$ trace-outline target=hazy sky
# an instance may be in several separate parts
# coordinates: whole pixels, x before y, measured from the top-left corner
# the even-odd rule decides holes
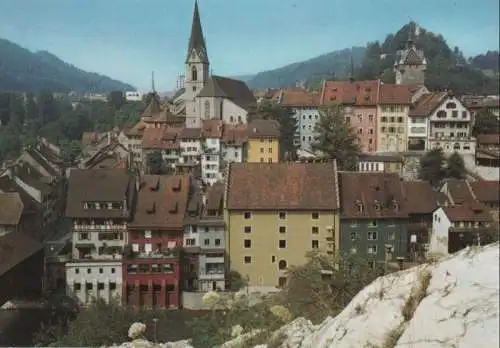
[[[459,46],[467,56],[482,53],[488,49],[498,49],[499,35],[498,0],[253,0],[199,0],[200,13],[213,73],[228,76],[247,74],[275,68],[334,50],[365,44],[369,41],[385,39],[386,34],[394,32],[412,19],[428,30],[442,34],[451,46]],[[82,69],[98,72],[130,83],[141,89],[149,89],[151,73],[154,69],[158,90],[170,90],[174,88],[177,77],[183,71],[191,22],[194,0],[0,0],[0,36],[31,50],[47,50]]]

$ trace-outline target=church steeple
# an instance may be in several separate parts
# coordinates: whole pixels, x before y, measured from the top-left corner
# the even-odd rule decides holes
[[[412,48],[415,46],[414,37],[414,23],[410,21],[409,25],[408,40],[407,38],[406,47],[408,49]]]
[[[188,61],[193,51],[193,50],[197,53],[200,60],[204,63],[208,64],[208,56],[205,41],[203,34],[198,7],[198,2],[199,1],[195,0],[193,15],[191,32],[188,47],[186,62]]]

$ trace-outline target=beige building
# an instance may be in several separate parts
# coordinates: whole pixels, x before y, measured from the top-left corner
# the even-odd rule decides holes
[[[229,257],[229,269],[240,273],[242,277],[248,279],[250,287],[262,290],[285,286],[287,281],[286,272],[290,266],[304,264],[306,260],[306,252],[320,250],[332,254],[338,248],[339,228],[339,205],[336,163],[233,163],[228,169],[225,205],[226,235],[226,251]]]

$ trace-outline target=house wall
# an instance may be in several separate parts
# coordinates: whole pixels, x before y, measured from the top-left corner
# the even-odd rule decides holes
[[[281,220],[278,212],[262,211],[252,211],[250,219],[245,219],[244,211],[229,211],[227,215],[226,248],[229,258],[230,269],[238,272],[244,277],[249,277],[249,286],[268,287],[274,287],[279,285],[281,280],[286,280],[286,269],[292,265],[300,265],[306,262],[306,252],[313,250],[313,243],[317,242],[317,249],[333,253],[338,243],[338,213],[334,211],[325,211],[319,212],[319,220],[312,219],[312,211],[286,212],[286,218]],[[279,248],[279,240],[286,240],[286,248]],[[286,268],[278,269],[281,260],[286,261]],[[245,247],[245,240],[251,240],[251,248]],[[245,233],[245,226],[251,226],[251,232]],[[245,263],[245,257],[251,257],[250,263]],[[317,233],[313,232],[313,227],[318,227]],[[285,229],[280,231],[280,227],[284,227]]]
[[[385,261],[386,253],[385,245],[393,245],[393,258],[400,257],[408,258],[407,249],[407,238],[406,220],[398,219],[360,219],[356,220],[350,219],[341,219],[340,224],[340,250],[344,252],[354,253],[360,257],[366,259],[380,263]],[[376,233],[375,239],[371,241],[369,234]],[[370,247],[373,252],[368,252]]]
[[[206,183],[212,185],[216,182],[221,179],[220,167],[221,157],[220,159],[221,148],[220,139],[216,138],[209,138],[202,140],[204,143],[204,153],[201,157],[201,166],[202,180]]]
[[[319,121],[320,115],[318,108],[306,107],[296,107],[292,109],[293,115],[297,122],[297,135],[299,139],[298,145],[299,143],[301,149],[306,150],[311,150],[311,146],[314,142],[318,132],[315,132],[315,128],[318,121]]]
[[[378,114],[377,125],[377,151],[382,152],[399,152],[406,151],[407,147],[407,130],[409,106],[407,105],[379,105],[377,110]]]
[[[248,138],[247,162],[252,163],[279,163],[279,140],[275,138]]]
[[[179,163],[183,164],[188,163],[194,161],[198,161],[198,156],[202,154],[201,145],[201,140],[191,139],[185,139],[180,141],[180,153],[181,157],[179,159]]]
[[[419,150],[424,151],[426,145],[428,133],[428,121],[426,117],[422,116],[409,116],[407,126],[408,142],[407,149],[411,151],[412,150]]]
[[[377,147],[377,106],[369,107],[365,107],[355,106],[352,110],[352,114],[348,113],[348,109],[346,115],[347,116],[350,124],[354,129],[357,135],[363,152],[371,152],[376,151]]]
[[[122,290],[122,265],[121,261],[111,261],[100,260],[96,262],[70,262],[66,263],[66,279],[67,283],[66,288],[69,296],[74,296],[83,304],[90,304],[93,298],[100,298],[107,302],[115,298],[121,302]]]
[[[201,127],[201,111],[199,107],[199,101],[196,100],[196,97],[203,87],[209,78],[209,65],[203,62],[194,50],[188,54],[190,54],[188,61],[185,66],[185,83],[184,81],[185,92],[183,96],[186,108],[186,120],[185,126],[188,128],[197,128]],[[193,70],[194,68],[196,71],[196,79],[193,79]]]
[[[444,212],[442,208],[438,208],[433,214],[432,228],[430,237],[429,248],[429,253],[433,253],[437,254],[448,255],[449,229],[452,225],[450,221]]]
[[[238,163],[242,163],[244,160],[244,155],[243,157],[244,152],[243,145],[236,145],[222,144],[222,157],[225,162],[229,163],[233,162]]]

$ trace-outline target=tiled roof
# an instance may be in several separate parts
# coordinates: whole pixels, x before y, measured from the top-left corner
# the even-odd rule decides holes
[[[442,102],[446,96],[448,92],[431,92],[423,95],[415,102],[414,106],[410,108],[409,116],[429,116]]]
[[[178,149],[180,145],[177,137],[181,130],[172,128],[168,129],[164,128],[146,128],[144,132],[142,137],[141,144],[143,149]]]
[[[143,122],[142,120],[137,123],[131,128],[129,129],[125,129],[124,132],[127,136],[142,136],[143,133],[146,128],[144,121]]]
[[[404,182],[403,186],[406,199],[407,210],[409,214],[431,214],[438,206],[438,196],[429,183],[424,181],[413,181],[411,182]]]
[[[477,144],[484,145],[500,145],[500,134],[481,134],[477,135],[477,141],[476,139]]]
[[[134,191],[135,183],[133,175],[125,170],[121,169],[72,169],[69,176],[67,197],[66,216],[71,218],[86,217],[129,217],[129,211],[102,209],[98,210],[84,209],[84,202],[122,202],[125,200],[129,203],[129,208],[134,196]]]
[[[500,196],[500,182],[496,180],[489,181],[477,181],[470,183],[471,188],[475,195],[477,200],[483,203],[494,203],[499,204]]]
[[[136,208],[134,214],[133,220],[129,225],[130,228],[165,228],[182,229],[184,217],[187,207],[191,182],[191,178],[189,174],[168,176],[164,175],[145,175],[141,179]]]
[[[280,100],[280,105],[287,107],[315,107],[319,106],[320,102],[320,95],[316,93],[312,93],[304,90],[290,90],[284,89],[286,90],[281,91]]]
[[[26,259],[43,249],[43,245],[35,240],[28,237],[22,233],[13,232],[2,236],[0,236],[0,277]]]
[[[254,119],[249,123],[247,127],[248,133],[248,138],[272,137],[278,138],[280,135],[280,126],[278,122],[274,120]]]
[[[405,104],[409,105],[411,102],[411,91],[408,85],[384,84],[380,85],[380,90],[378,104]]]
[[[15,226],[19,224],[24,208],[20,195],[16,192],[10,192],[8,193],[0,193],[0,226],[5,225]]]
[[[207,188],[205,193],[202,189],[196,188],[189,200],[187,211],[184,221],[185,224],[197,224],[208,218],[212,224],[224,225],[223,216],[223,202],[225,186],[223,183],[217,183]]]
[[[209,120],[204,120],[202,124],[202,134],[204,138],[216,138],[220,139],[222,136],[223,128],[223,124],[222,120],[211,119]]]
[[[338,201],[335,164],[329,163],[272,163],[268,164],[258,163],[234,163],[229,166],[227,201],[227,209],[232,210],[306,210],[310,211],[319,210],[333,210],[338,209]]]
[[[246,142],[248,138],[247,128],[247,124],[235,125],[225,124],[224,127],[223,136],[222,141],[228,145],[236,145],[240,146]]]
[[[370,173],[348,172],[343,172],[339,174],[339,180],[341,207],[341,217],[349,219],[370,219],[393,218],[404,218],[408,216],[408,209],[401,179],[397,173]]]
[[[159,97],[156,93],[153,93],[148,104],[141,115],[142,118],[152,117],[161,112],[161,107]]]
[[[412,48],[413,49],[409,49],[404,60],[404,64],[409,65],[419,65],[423,64],[424,60],[416,51],[416,50]]]
[[[179,135],[179,139],[184,140],[197,140],[201,139],[202,135],[202,129],[200,128],[183,128],[180,133]]]
[[[375,80],[371,80],[367,81],[354,82],[346,81],[324,81],[322,90],[320,102],[322,105],[331,103],[355,105],[358,106],[374,106],[377,104],[379,81]]]
[[[455,205],[453,206],[443,207],[444,212],[450,221],[455,222],[460,221],[483,222],[487,222],[491,221],[491,216],[487,213],[486,209],[479,207],[473,207],[466,205]]]
[[[30,156],[42,167],[49,173],[49,175],[56,177],[60,175],[60,173],[49,163],[47,159],[42,156],[38,150],[32,147],[28,147],[25,151]]]
[[[246,84],[242,81],[219,76],[212,75],[198,95],[198,97],[217,97],[229,99],[237,105],[246,110],[256,106],[256,101],[254,96]]]
[[[454,204],[474,203],[476,200],[474,197],[470,187],[467,181],[465,180],[451,179],[447,179],[443,185],[443,191],[449,195]]]
[[[35,200],[20,186],[13,180],[9,176],[0,177],[0,192],[13,192],[18,193],[20,197],[23,204],[25,213],[34,213],[40,211],[41,208]]]

